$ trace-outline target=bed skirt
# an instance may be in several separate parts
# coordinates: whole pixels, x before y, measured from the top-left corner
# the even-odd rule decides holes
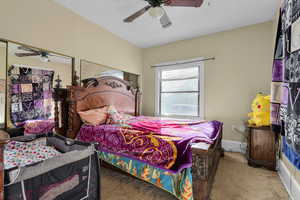
[[[191,168],[186,168],[181,171],[177,173],[173,173],[163,169],[158,168],[140,161],[129,158],[123,156],[119,156],[114,154],[101,151],[98,151],[99,158],[104,161],[123,171],[128,173],[133,176],[137,178],[152,184],[168,192],[173,195],[180,200],[193,200],[192,181],[192,175]]]

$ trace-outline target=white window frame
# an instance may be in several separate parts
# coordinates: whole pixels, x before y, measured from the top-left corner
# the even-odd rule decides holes
[[[199,61],[197,60],[202,60],[204,58],[196,58],[196,59],[180,61],[179,62],[163,63],[160,64],[155,66],[155,116],[163,117],[180,118],[184,118],[199,119],[204,120],[205,118],[205,80],[204,63],[203,61]],[[161,71],[166,70],[173,70],[187,68],[191,68],[197,66],[198,64],[199,70],[199,96],[198,109],[199,116],[195,116],[175,115],[161,115],[160,113],[160,109],[161,83]],[[168,65],[169,66],[164,66],[164,65]]]

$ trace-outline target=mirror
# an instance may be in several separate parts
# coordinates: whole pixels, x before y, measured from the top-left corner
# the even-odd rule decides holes
[[[26,122],[34,120],[54,120],[54,109],[53,90],[58,82],[59,82],[62,89],[69,85],[72,85],[73,63],[73,58],[63,55],[47,51],[42,49],[30,47],[25,45],[8,42],[7,68],[7,127],[11,129],[23,127]],[[60,81],[59,81],[55,81],[59,77]]]
[[[6,57],[7,47],[7,43],[5,42],[0,41],[0,129],[3,129],[5,126],[5,105],[6,97],[5,99],[6,77],[6,61],[7,55]]]
[[[81,81],[90,78],[96,78],[104,76],[112,76],[117,77],[121,79],[125,80],[131,83],[133,87],[137,88],[139,84],[138,85],[138,80],[139,76],[135,74],[123,71],[109,67],[99,64],[84,60],[81,60],[81,71],[80,75]]]
[[[38,69],[45,70],[54,71],[53,84],[53,88],[55,85],[55,80],[59,76],[61,82],[62,88],[66,88],[66,86],[72,84],[72,74],[73,70],[72,61],[72,57],[70,57],[50,52],[40,49],[9,42],[8,45],[8,71],[13,67],[11,66],[20,67],[27,67],[33,69]]]

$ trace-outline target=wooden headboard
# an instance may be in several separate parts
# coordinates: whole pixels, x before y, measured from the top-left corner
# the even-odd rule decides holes
[[[83,81],[83,87],[79,86],[68,86],[68,102],[69,106],[68,125],[67,137],[71,138],[75,138],[82,124],[81,120],[78,114],[79,111],[85,111],[91,109],[99,108],[108,105],[113,105],[119,111],[128,114],[135,115],[135,116],[139,115],[140,94],[138,88],[133,88],[130,83],[121,79],[114,77],[108,76],[104,76],[106,77],[88,79]]]

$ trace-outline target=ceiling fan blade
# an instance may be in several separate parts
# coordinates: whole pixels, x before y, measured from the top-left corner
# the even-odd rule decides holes
[[[151,7],[149,4],[148,6],[147,6],[142,9],[138,11],[132,15],[123,20],[125,23],[129,23],[133,21],[137,18],[139,17],[148,11]]]
[[[39,53],[39,51],[32,49],[28,47],[22,46],[18,46],[18,49],[21,50],[28,51],[36,53]]]
[[[160,18],[160,22],[163,28],[167,28],[171,26],[172,24],[172,23],[169,17],[166,12],[167,11],[165,11],[163,16]]]
[[[203,4],[204,0],[165,0],[164,3],[167,6],[174,6],[189,7],[199,7]]]
[[[39,53],[16,53],[14,54],[18,57],[34,56],[37,56],[41,54]]]

